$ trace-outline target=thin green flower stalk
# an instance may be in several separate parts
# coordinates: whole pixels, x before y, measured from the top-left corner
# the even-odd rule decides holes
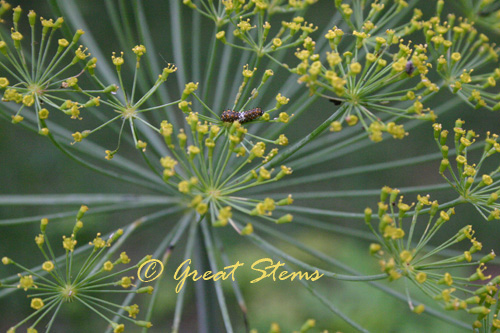
[[[0,283],[1,288],[23,289],[30,294],[26,296],[31,299],[30,306],[36,311],[10,328],[7,332],[13,333],[23,325],[31,323],[27,331],[31,333],[37,333],[36,327],[41,327],[43,323],[48,321],[45,332],[50,332],[60,310],[62,306],[73,301],[81,303],[88,309],[103,318],[112,328],[114,333],[124,332],[125,325],[112,320],[105,314],[117,315],[123,320],[141,327],[149,328],[153,325],[149,321],[135,320],[139,310],[138,305],[123,306],[106,300],[106,294],[117,293],[135,294],[152,293],[153,287],[132,288],[134,276],[141,264],[152,257],[148,256],[135,265],[117,270],[120,265],[128,264],[131,260],[124,251],[115,261],[100,262],[99,258],[106,256],[106,251],[123,233],[122,229],[118,229],[106,240],[102,239],[99,232],[90,244],[94,247],[84,262],[78,269],[74,263],[74,253],[77,242],[77,234],[83,227],[82,218],[89,208],[82,205],[76,216],[76,221],[70,236],[63,236],[62,246],[66,256],[64,265],[59,265],[55,255],[55,249],[50,243],[46,232],[49,220],[45,218],[41,219],[40,227],[41,233],[35,237],[35,241],[44,259],[42,266],[43,272],[37,272],[25,267],[11,258],[3,257],[1,262],[5,265],[14,265],[24,272],[19,274],[19,285],[4,281]],[[128,312],[128,317],[117,312],[124,311]],[[112,287],[120,287],[124,290],[118,290]]]
[[[442,211],[437,201],[431,201],[429,196],[418,196],[417,204],[407,204],[403,202],[403,197],[399,195],[399,190],[384,187],[381,192],[380,201],[375,215],[369,207],[365,211],[365,222],[376,237],[379,242],[370,244],[370,253],[378,259],[382,270],[386,272],[390,281],[405,279],[405,283],[411,283],[419,288],[423,293],[437,301],[445,310],[456,311],[463,310],[471,314],[477,315],[477,320],[481,320],[490,313],[500,281],[500,276],[493,278],[484,274],[486,268],[485,264],[496,257],[493,251],[477,260],[472,260],[472,255],[482,249],[482,244],[473,237],[474,233],[470,225],[463,227],[440,245],[436,245],[428,252],[424,250],[427,245],[444,225],[450,226],[451,216],[455,214],[454,207]],[[470,249],[460,254],[442,259],[441,252],[459,243],[469,241],[471,245]],[[417,313],[425,312],[424,304],[414,306],[407,284],[406,291],[408,304],[411,310]],[[428,222],[419,238],[416,233],[417,227],[422,219]],[[468,276],[463,276],[464,272],[460,268],[470,267],[474,269],[474,273]],[[372,221],[374,217],[378,222],[378,227]],[[487,284],[475,282],[489,280]],[[411,223],[405,222],[411,215]]]
[[[487,132],[487,136],[484,142],[480,143],[476,142],[477,134],[472,130],[463,129],[464,121],[458,119],[453,130],[454,134],[455,168],[450,161],[449,155],[450,147],[446,144],[449,133],[449,130],[443,130],[441,124],[434,124],[434,138],[442,154],[443,158],[441,162],[439,172],[444,178],[460,196],[462,201],[471,203],[484,218],[489,221],[500,219],[500,205],[497,201],[500,194],[500,181],[499,177],[500,167],[498,167],[489,173],[485,173],[481,168],[486,160],[490,158],[496,153],[500,153],[500,145],[497,141],[499,135]],[[468,152],[476,147],[472,146],[481,144],[484,148],[478,162],[474,163],[468,159]]]
[[[442,78],[451,91],[459,96],[475,109],[484,107],[490,110],[500,110],[500,95],[496,86],[496,82],[500,77],[500,70],[497,63],[499,49],[489,42],[489,38],[475,29],[474,23],[460,17],[456,18],[455,14],[449,14],[446,21],[442,22],[439,14],[426,21],[420,22],[432,58],[433,67],[437,68],[437,72]],[[480,70],[486,67],[486,72]],[[492,65],[497,68],[491,70]]]
[[[45,106],[55,106],[61,99],[58,95],[67,90],[77,89],[77,77],[85,71],[87,67],[82,68],[76,65],[87,58],[90,54],[78,42],[84,31],[79,29],[74,35],[71,41],[61,38],[57,40],[57,49],[55,54],[51,55],[58,30],[63,26],[64,21],[62,16],[55,21],[41,18],[41,41],[37,44],[36,40],[38,25],[36,24],[37,16],[33,10],[27,14],[31,31],[31,52],[27,54],[22,42],[25,38],[18,29],[22,11],[21,7],[17,6],[13,11],[13,25],[10,36],[6,37],[0,32],[0,66],[7,72],[9,77],[0,77],[0,88],[5,90],[2,100],[4,102],[13,102],[21,105],[12,117],[12,123],[18,123],[24,120],[23,114],[30,108],[35,109],[38,132],[43,135],[49,135],[49,130],[46,124],[46,120],[49,115],[49,111]],[[80,105],[73,108],[62,109],[55,107],[75,119],[79,119],[80,109],[87,105]],[[10,6],[2,0],[0,15],[4,14]]]
[[[106,87],[97,77],[93,67],[89,72],[93,80],[103,89],[102,92],[107,94],[107,98],[101,99],[101,96],[94,97],[90,94],[83,91],[83,93],[91,97],[90,103],[94,102],[93,106],[97,106],[101,103],[110,108],[118,114],[92,130],[85,130],[76,132],[72,134],[75,143],[80,141],[92,134],[106,127],[111,126],[116,122],[121,122],[118,133],[118,140],[117,147],[113,150],[106,150],[106,159],[111,160],[119,150],[125,125],[129,125],[135,147],[145,153],[147,146],[147,142],[138,137],[137,121],[154,130],[156,133],[160,133],[160,129],[146,119],[143,114],[159,110],[177,104],[180,100],[152,107],[147,106],[146,102],[152,97],[162,84],[166,82],[169,75],[177,70],[176,66],[172,64],[168,64],[159,75],[152,87],[139,98],[136,95],[136,87],[140,69],[143,68],[140,64],[141,59],[146,53],[146,49],[144,45],[136,45],[132,50],[135,55],[136,60],[134,76],[132,83],[131,91],[127,92],[122,79],[122,67],[125,61],[122,51],[118,57],[114,52],[112,56],[112,62],[115,67],[120,86],[113,84]],[[121,86],[121,98],[116,98],[117,91]],[[72,101],[66,101],[61,108],[67,108],[67,103],[74,104]]]
[[[232,220],[232,209],[249,216],[259,216],[276,223],[291,222],[292,218],[290,214],[275,218],[270,216],[277,206],[288,205],[293,202],[290,196],[276,201],[269,197],[262,200],[236,196],[238,192],[275,182],[292,173],[291,169],[283,165],[278,170],[268,169],[264,166],[279,154],[277,148],[265,149],[270,145],[287,146],[288,140],[283,133],[274,139],[268,139],[251,133],[252,123],[261,122],[288,122],[289,116],[286,112],[282,112],[273,119],[270,115],[288,103],[288,99],[280,94],[276,98],[276,106],[270,110],[262,111],[262,115],[250,122],[228,121],[221,120],[216,112],[208,107],[196,94],[198,84],[187,83],[179,107],[186,115],[186,126],[177,130],[167,121],[162,121],[160,132],[164,138],[170,154],[161,158],[160,162],[163,168],[163,179],[165,184],[179,191],[190,207],[203,217],[207,216],[213,226],[225,226],[229,223],[241,234],[250,234],[253,229],[250,222],[241,231]],[[236,106],[249,79],[254,76],[257,69],[250,70],[245,66],[242,73],[243,79],[234,102]],[[263,74],[260,85],[254,89],[242,107],[246,108],[272,74],[272,71],[266,70]],[[208,110],[208,115],[191,111],[192,102],[185,100],[191,95]]]
[[[497,34],[500,34],[500,6],[498,2],[493,0],[481,0],[477,1],[471,0],[460,0],[456,2],[458,6],[471,22],[475,22],[483,28],[487,29]]]

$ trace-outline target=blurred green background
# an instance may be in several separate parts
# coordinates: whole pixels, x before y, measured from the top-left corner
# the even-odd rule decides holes
[[[134,193],[149,194],[146,190],[99,175],[68,159],[45,138],[3,120],[0,124],[0,195],[25,194],[35,195],[83,193]],[[261,332],[267,332],[272,322],[278,322],[284,333],[299,329],[308,318],[316,318],[318,330],[351,332],[351,328],[330,312],[298,282],[264,280],[255,284],[250,283],[257,275],[249,268],[254,261],[269,256],[244,239],[236,238],[234,232],[228,228],[220,231],[232,262],[240,261],[246,264],[236,272],[247,303],[249,326]],[[323,278],[314,283],[319,290],[343,311],[362,325],[376,332],[451,332],[449,325],[425,314],[419,316],[412,313],[405,304],[363,283],[346,283]],[[433,140],[431,123],[422,123],[403,140],[387,139],[378,144],[307,171],[309,173],[389,161],[438,151]],[[376,260],[368,256],[368,241],[308,228],[293,224],[277,227],[294,235],[298,240],[340,260],[367,274],[376,274],[380,271]],[[378,189],[385,185],[396,187],[423,185],[444,182],[438,174],[439,160],[430,163],[337,179],[319,184],[308,184],[303,190],[347,189]],[[39,225],[23,224],[19,226],[0,227],[0,256],[9,256],[29,267],[39,264],[43,260],[33,240],[39,231]],[[170,329],[176,300],[174,272],[182,260],[183,242],[175,250],[165,271],[151,332],[164,332]],[[121,51],[110,27],[104,1],[93,0],[77,2],[88,28],[107,56],[113,51]],[[167,1],[146,1],[145,6],[153,40],[158,40],[157,52],[168,61],[172,63],[172,51],[169,47],[170,26]],[[483,138],[487,130],[498,131],[499,115],[483,110],[473,110],[464,105],[438,117],[444,128],[452,129],[456,117],[464,119],[467,128],[473,128]],[[84,219],[85,225],[78,244],[84,244],[92,240],[96,232],[109,232],[152,211],[144,210],[127,210],[110,214],[93,215]],[[54,332],[103,332],[104,321],[76,304],[64,308],[58,319]],[[163,231],[167,231],[180,216],[172,216],[141,229],[124,247],[133,261],[153,252]],[[464,225],[473,224],[477,236],[484,244],[484,253],[498,248],[498,225],[494,222],[486,223],[471,207],[459,206],[452,233]],[[0,331],[5,331],[14,323],[30,314],[29,302],[20,290],[0,300]],[[295,201],[298,206],[326,207],[343,211],[360,212],[367,206],[376,207],[377,196],[369,198],[351,198]],[[0,206],[0,219],[47,214],[65,211],[77,211],[79,204],[63,206]],[[333,110],[332,104],[319,99],[311,108],[321,116],[303,118],[300,127],[287,134],[292,142],[328,116]],[[188,290],[181,332],[195,332],[197,318],[192,280],[185,286]],[[327,23],[334,10],[333,1],[321,1],[307,12],[306,19],[319,25]],[[64,234],[70,234],[74,222],[71,218],[55,220],[50,224],[49,233],[54,244]],[[31,8],[45,18],[55,17],[46,1],[11,1],[13,5],[21,4],[26,13]],[[232,292],[230,281],[223,282],[235,325],[244,332],[243,321]],[[321,263],[274,239],[277,246],[311,264],[321,267]],[[364,230],[361,221],[319,218],[328,222]],[[432,198],[444,201],[455,196],[449,191],[431,193]],[[433,99],[431,108],[438,109],[441,102],[455,97],[445,92],[440,99]],[[13,267],[0,266],[0,278],[18,273]],[[216,306],[208,316],[215,322],[221,322],[219,310]],[[183,34],[188,38],[191,23],[186,16]],[[216,298],[211,283],[205,283],[210,297]],[[416,300],[428,301],[424,295],[415,290]],[[442,234],[434,240],[437,244],[451,235]],[[402,284],[396,282],[389,285],[403,291]],[[133,159],[138,159],[135,152],[123,152]],[[490,274],[499,273],[497,266],[489,269]],[[137,300],[140,304],[148,298],[141,294]],[[407,202],[415,201],[416,195],[408,195]],[[126,332],[135,332],[134,328],[129,325]],[[203,28],[207,22],[201,18],[200,24]],[[463,320],[472,321],[474,317],[466,318],[461,314]],[[141,41],[130,41],[131,47]],[[279,87],[269,90],[271,96]],[[187,42],[185,52],[191,51]],[[298,177],[306,170],[293,175]],[[490,33],[490,37],[500,39]]]

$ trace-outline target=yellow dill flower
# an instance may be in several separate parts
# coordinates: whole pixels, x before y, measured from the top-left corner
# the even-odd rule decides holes
[[[70,251],[74,251],[74,248],[77,242],[73,237],[69,237],[63,236],[63,248]]]
[[[123,309],[129,313],[129,317],[136,318],[136,316],[139,312],[139,306],[137,304],[133,304],[135,305],[127,306],[123,307]]]
[[[30,305],[33,309],[38,310],[44,307],[44,303],[41,298],[33,298]]]
[[[129,288],[129,287],[133,286],[132,283],[132,279],[133,281],[134,277],[130,277],[124,276],[126,277],[122,277],[119,283],[119,285],[120,285],[125,289]]]
[[[37,288],[34,282],[32,275],[29,275],[23,276],[20,274],[18,274],[18,275],[20,279],[17,288],[21,288],[25,290],[23,291],[26,291],[31,288]]]
[[[103,265],[103,270],[107,271],[111,271],[112,270],[114,266],[112,262],[110,261],[106,261]]]
[[[54,269],[54,265],[52,261],[47,261],[42,264],[42,269],[48,272],[52,271]]]

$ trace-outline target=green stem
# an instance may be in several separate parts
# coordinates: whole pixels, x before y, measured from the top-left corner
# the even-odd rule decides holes
[[[341,106],[341,107],[319,126],[309,134],[294,145],[285,151],[280,154],[269,163],[269,167],[275,167],[306,145],[306,144],[314,139],[330,126],[331,123],[341,116],[346,107],[345,105]]]

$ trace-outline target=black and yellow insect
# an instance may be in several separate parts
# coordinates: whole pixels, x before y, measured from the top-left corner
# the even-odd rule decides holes
[[[233,122],[237,121],[243,124],[244,123],[249,122],[258,118],[262,116],[263,112],[261,108],[256,108],[249,110],[240,112],[232,110],[229,109],[224,111],[221,115],[221,120],[224,122]]]

